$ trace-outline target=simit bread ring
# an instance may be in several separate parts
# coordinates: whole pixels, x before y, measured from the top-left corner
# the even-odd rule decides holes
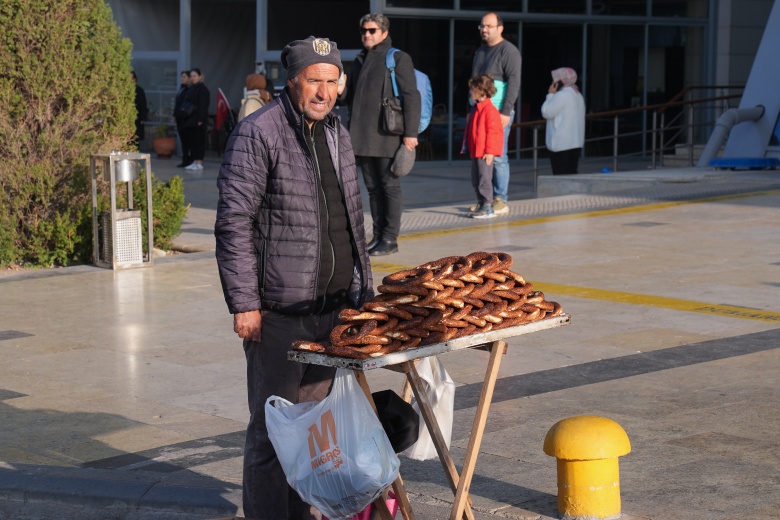
[[[414,286],[392,285],[383,284],[377,287],[378,292],[383,293],[389,293],[401,295],[414,295],[424,297],[427,295],[429,290],[422,286]]]
[[[499,260],[497,256],[486,252],[476,252],[469,255],[467,258],[471,263],[472,268],[471,270],[471,274],[482,277],[487,272],[491,272],[495,271],[499,264]]]
[[[381,313],[366,311],[359,311],[355,309],[343,309],[339,314],[339,318],[343,321],[347,321],[351,322],[353,321],[376,320],[385,321],[389,319],[388,315]]]
[[[511,278],[520,284],[525,283],[525,279],[519,274],[512,271],[508,269],[502,270],[502,274],[504,274]]]
[[[514,300],[518,300],[522,297],[515,292],[508,290],[494,290],[493,294],[505,299]]]
[[[333,356],[357,359],[366,359],[370,357],[370,353],[358,348],[346,346],[338,346],[330,344],[326,344],[326,353]]]
[[[496,291],[501,290],[510,290],[514,287],[516,283],[515,281],[510,279],[511,280],[505,280],[502,282],[498,282],[500,281],[496,280],[498,283],[494,286],[494,290]]]
[[[387,305],[383,302],[369,301],[364,304],[363,308],[367,311],[382,313],[387,315],[396,317],[402,320],[409,320],[413,317],[410,313],[399,308]]]
[[[417,268],[401,271],[385,276],[382,281],[383,285],[409,287],[418,286],[424,282],[432,280],[434,276],[430,268],[418,267]]]
[[[472,282],[467,284],[463,284],[463,287],[456,290],[452,293],[452,298],[460,298],[464,296],[467,296],[474,290],[475,286]]]
[[[481,308],[484,306],[484,302],[478,298],[474,298],[470,296],[465,296],[460,298],[467,304],[477,308]]]
[[[324,352],[326,349],[324,345],[320,343],[311,341],[302,340],[296,341],[291,345],[294,350],[298,350],[312,352]]]
[[[455,336],[457,338],[467,336],[472,334],[476,332],[477,331],[477,327],[473,324],[469,324],[468,327],[464,328],[458,330]]]
[[[465,303],[462,299],[452,298],[437,299],[438,302],[450,307],[461,309],[465,307]]]
[[[470,297],[475,298],[482,298],[482,296],[490,292],[493,288],[495,284],[495,280],[489,279],[481,285],[475,286],[474,290],[469,294]]]
[[[497,303],[501,303],[503,301],[501,297],[491,292],[480,296],[480,299],[487,302]]]

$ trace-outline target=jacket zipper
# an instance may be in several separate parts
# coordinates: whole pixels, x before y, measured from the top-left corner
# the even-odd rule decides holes
[[[316,192],[318,204],[319,206],[319,196],[321,192],[325,201],[325,207],[324,209],[326,216],[325,222],[329,222],[329,209],[327,205],[327,197],[323,194],[321,179],[321,172],[317,156],[317,152],[313,134],[313,131],[306,134],[309,143],[314,165],[317,191]],[[326,285],[326,294],[330,281],[332,280],[335,270],[335,253],[331,244],[328,240],[332,260],[331,263],[333,267],[328,275],[328,282]],[[320,272],[318,268],[316,279],[315,292],[315,303],[319,286]],[[320,313],[325,307],[326,301],[326,295],[324,295],[323,300],[320,306],[315,313]],[[320,238],[324,230],[320,229]],[[321,223],[322,219],[317,219]]]
[[[346,216],[350,229],[354,229],[349,209],[347,205],[346,194],[341,181],[340,160],[340,153],[339,149],[340,141],[340,124],[338,120],[335,120],[334,128],[336,135],[335,143],[336,153],[336,172],[337,180],[341,188],[342,193],[344,193],[344,200]],[[369,288],[363,286],[365,282],[363,274],[362,260],[356,238],[353,233],[350,233],[351,239],[357,253],[357,272],[360,282],[360,290],[356,307],[360,308],[364,302],[365,296]]]

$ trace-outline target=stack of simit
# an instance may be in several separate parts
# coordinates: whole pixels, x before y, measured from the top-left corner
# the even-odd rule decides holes
[[[467,256],[445,258],[386,276],[377,290],[380,294],[359,309],[344,309],[339,316],[342,322],[331,331],[330,342],[319,343],[299,340],[292,345],[295,350],[318,352],[341,357],[364,359],[480,333],[520,325],[563,314],[559,303],[549,301],[519,274],[510,270],[513,260],[508,253],[475,252]]]

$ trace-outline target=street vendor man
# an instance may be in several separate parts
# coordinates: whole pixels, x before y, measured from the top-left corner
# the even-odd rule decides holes
[[[266,430],[264,403],[273,394],[295,403],[322,400],[331,387],[336,368],[289,361],[286,356],[294,340],[325,341],[338,321],[339,310],[358,307],[373,296],[373,283],[364,231],[363,209],[350,135],[331,112],[338,96],[343,68],[336,42],[312,36],[289,43],[282,51],[281,62],[287,73],[286,87],[278,98],[239,122],[227,144],[218,178],[219,198],[215,227],[217,263],[223,291],[236,333],[242,338],[247,364],[247,383],[250,414],[244,453],[243,484],[243,509],[245,518],[280,519],[320,519],[320,512],[307,504],[288,485]]]

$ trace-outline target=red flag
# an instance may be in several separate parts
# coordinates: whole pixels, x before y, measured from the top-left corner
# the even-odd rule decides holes
[[[220,87],[218,90],[217,96],[216,127],[217,130],[220,130],[225,121],[230,117],[230,106],[228,100],[223,92]]]

